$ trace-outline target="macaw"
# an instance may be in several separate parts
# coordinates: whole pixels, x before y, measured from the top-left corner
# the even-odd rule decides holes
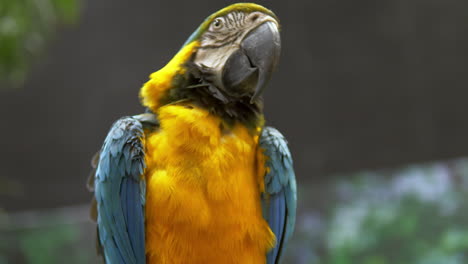
[[[150,75],[150,80],[143,85],[140,92],[141,103],[148,109],[147,113],[122,118],[114,123],[93,163],[95,168],[89,184],[94,192],[94,206],[92,212],[97,221],[98,246],[107,264],[126,263],[177,264],[182,263],[205,264],[210,263],[277,264],[294,229],[296,210],[296,184],[291,155],[285,139],[277,129],[264,126],[261,94],[277,65],[280,53],[279,21],[273,12],[259,5],[248,3],[237,3],[222,9],[208,17],[189,38],[166,66]]]

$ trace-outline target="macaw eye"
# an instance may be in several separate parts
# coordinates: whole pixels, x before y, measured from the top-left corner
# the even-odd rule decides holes
[[[260,16],[260,14],[256,12],[254,13],[252,13],[249,18],[250,18],[251,23],[252,22],[255,22]]]
[[[223,20],[220,18],[216,18],[212,23],[211,27],[213,31],[214,30],[218,30],[222,28],[223,26]]]

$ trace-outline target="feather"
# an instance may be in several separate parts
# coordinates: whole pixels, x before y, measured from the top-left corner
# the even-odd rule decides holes
[[[93,165],[97,165],[96,170],[89,183],[94,182],[95,201],[93,206],[97,208],[97,218],[95,209],[91,209],[91,215],[97,219],[99,244],[97,249],[102,249],[105,261],[109,263],[118,263],[141,264],[146,263],[145,250],[144,217],[144,198],[146,185],[142,176],[144,165],[144,135],[143,128],[155,128],[155,117],[150,117],[151,113],[138,116],[122,118],[115,123],[110,130],[98,155],[98,162],[93,161]]]
[[[277,264],[288,240],[293,232],[295,223],[296,207],[297,198],[296,197],[296,183],[295,176],[292,164],[292,158],[287,146],[287,142],[279,131],[270,127],[265,127],[262,132],[260,139],[260,146],[264,151],[264,155],[267,157],[265,166],[269,168],[269,172],[265,176],[265,192],[262,196],[262,204],[263,214],[265,219],[276,236],[276,245],[267,255],[267,264]]]

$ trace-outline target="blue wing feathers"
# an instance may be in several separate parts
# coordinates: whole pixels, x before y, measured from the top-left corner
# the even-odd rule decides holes
[[[139,187],[140,189],[139,183],[133,179],[127,178],[123,180],[121,195],[121,204],[125,206],[123,211],[126,212],[125,217],[125,221],[128,228],[128,234],[137,234],[133,236],[130,236],[130,240],[133,252],[135,252],[136,257],[140,256],[144,256],[144,252],[140,251],[145,248],[142,242],[137,238],[144,237],[144,229],[142,228],[144,225],[142,211],[138,209],[138,205],[141,205]],[[138,260],[137,258],[137,263],[143,263],[144,259]],[[137,222],[137,225],[133,224]]]
[[[96,172],[95,193],[98,209],[98,224],[99,234],[105,257],[107,263],[122,263],[141,264],[145,263],[144,208],[144,187],[142,175],[144,167],[143,125],[136,119],[132,117],[127,117],[119,120],[114,124],[106,138],[100,154],[100,158]]]
[[[287,142],[279,131],[270,127],[265,127],[260,138],[260,147],[262,148],[267,159],[265,166],[269,168],[269,172],[265,176],[265,192],[262,196],[262,204],[264,216],[271,229],[275,234],[277,241],[275,247],[267,255],[267,264],[278,264],[286,243],[292,234],[294,229],[296,210],[296,184],[291,155],[287,146]]]
[[[286,210],[286,205],[283,193],[281,193],[271,196],[269,202],[270,202],[268,219],[267,220],[272,230],[277,238],[277,246],[267,254],[267,263],[277,263],[274,261],[278,258],[282,245],[282,237],[284,233],[285,220]]]

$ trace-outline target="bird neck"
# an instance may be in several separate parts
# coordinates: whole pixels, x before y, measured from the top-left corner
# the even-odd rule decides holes
[[[211,82],[199,68],[191,62],[194,53],[198,47],[199,43],[195,40],[189,44],[185,45],[167,65],[158,71],[150,75],[150,79],[142,88],[140,92],[140,97],[143,105],[156,114],[161,106],[181,101],[189,101],[196,106],[202,108],[219,117],[225,122],[227,126],[233,126],[237,123],[241,123],[251,130],[254,131],[264,123],[262,98],[257,98],[254,102],[250,102],[250,96],[231,96]]]
[[[234,97],[229,95],[208,80],[204,79],[196,70],[191,63],[186,65],[186,72],[175,77],[174,82],[174,88],[168,91],[162,99],[160,104],[165,105],[181,101],[187,101],[196,106],[202,108],[215,115],[221,118],[228,127],[232,127],[239,122],[250,130],[254,131],[259,127],[263,126],[264,122],[262,97],[258,98],[253,102],[250,102],[251,98],[249,96],[239,97]]]

